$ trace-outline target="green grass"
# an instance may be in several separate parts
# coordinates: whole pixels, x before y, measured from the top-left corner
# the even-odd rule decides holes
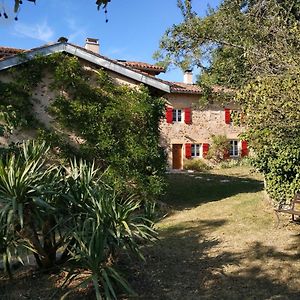
[[[280,227],[276,228],[276,220],[271,206],[266,200],[262,179],[258,174],[251,174],[246,166],[230,169],[214,170],[208,173],[178,174],[170,174],[168,192],[164,200],[170,207],[169,215],[155,226],[161,236],[158,242],[145,248],[146,262],[141,266],[131,261],[131,283],[139,295],[138,299],[274,299],[300,299],[300,280],[298,274],[300,267],[300,238],[298,225],[291,225],[285,218]]]
[[[198,173],[170,174],[168,179],[169,183],[168,189],[165,197],[163,201],[177,209],[189,208],[198,206],[208,202],[217,201],[243,193],[252,193],[260,191],[263,189],[263,183],[257,174],[249,175],[249,169],[244,167],[240,167],[236,169],[217,170],[207,173],[209,172]]]

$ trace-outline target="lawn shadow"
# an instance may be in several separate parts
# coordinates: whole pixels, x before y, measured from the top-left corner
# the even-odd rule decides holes
[[[134,261],[126,262],[126,272],[129,277],[129,282],[139,296],[133,299],[175,299],[186,299],[190,300],[197,299],[299,299],[300,292],[290,287],[288,282],[296,278],[299,270],[288,270],[291,278],[287,278],[283,283],[279,280],[283,261],[292,264],[298,260],[299,256],[276,251],[276,249],[256,242],[247,246],[246,251],[232,252],[222,249],[221,241],[216,238],[208,238],[206,232],[224,225],[227,221],[221,219],[212,221],[197,221],[197,224],[190,222],[183,227],[174,227],[160,232],[160,240],[152,245],[148,245],[144,250],[147,261],[141,264]],[[272,260],[272,265],[268,265]]]
[[[16,300],[27,299],[34,300],[47,299],[51,300],[60,299],[68,292],[71,291],[71,292],[66,299],[71,300],[77,300],[96,299],[92,289],[73,289],[69,286],[62,288],[62,284],[65,280],[66,276],[66,272],[64,272],[59,268],[55,268],[50,272],[39,270],[35,267],[31,266],[24,266],[13,272],[13,278],[9,280],[8,276],[1,271],[0,274],[0,300]],[[75,283],[73,286],[77,284],[75,279]]]
[[[263,190],[263,182],[258,180],[253,179],[246,177],[241,177],[221,175],[206,173],[194,173],[192,174],[168,174],[168,181],[169,183],[166,194],[163,199],[163,202],[178,210],[196,207],[207,202],[216,201],[242,193],[254,193]]]

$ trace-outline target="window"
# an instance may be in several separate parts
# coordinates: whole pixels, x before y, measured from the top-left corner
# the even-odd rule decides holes
[[[181,122],[182,120],[182,110],[180,109],[173,109],[173,122]]]
[[[233,157],[237,157],[239,155],[238,146],[238,141],[236,140],[231,140],[230,143],[230,156]]]
[[[201,150],[200,152],[201,146],[200,144],[192,144],[191,147],[191,157],[200,157],[201,155]]]

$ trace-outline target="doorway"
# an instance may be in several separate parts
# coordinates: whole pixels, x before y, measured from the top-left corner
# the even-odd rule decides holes
[[[173,144],[172,147],[172,168],[175,169],[182,169],[182,144]]]

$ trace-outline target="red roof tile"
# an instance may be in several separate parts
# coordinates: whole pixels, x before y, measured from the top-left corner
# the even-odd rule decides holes
[[[14,55],[24,52],[26,50],[21,49],[6,47],[1,46],[0,49],[0,60],[8,57]]]
[[[148,73],[148,72],[157,75],[162,72],[163,72],[167,71],[163,67],[147,63],[143,62],[131,61],[122,60],[118,60],[118,62],[123,64],[126,66]]]
[[[188,84],[181,82],[169,82],[171,85],[171,92],[176,93],[186,93],[197,94],[201,94],[202,92],[202,90],[200,86],[196,84]]]
[[[181,82],[168,82],[171,86],[171,93],[182,93],[197,94],[201,94],[203,91],[201,87],[199,85],[195,84],[188,84]],[[212,86],[212,92],[215,93],[232,93],[233,91],[234,90],[225,87],[214,85],[216,86]]]

